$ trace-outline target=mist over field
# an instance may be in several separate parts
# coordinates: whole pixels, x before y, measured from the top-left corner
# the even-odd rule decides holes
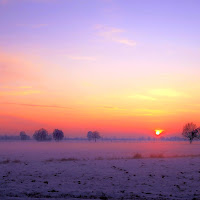
[[[188,141],[175,142],[153,141],[155,142],[147,141],[113,141],[100,141],[96,142],[82,141],[75,141],[47,142],[25,141],[15,141],[9,142],[5,141],[0,143],[0,150],[1,160],[8,158],[14,159],[18,159],[20,158],[26,161],[29,160],[35,160],[41,161],[47,159],[51,159],[72,158],[80,160],[109,159],[134,159],[134,155],[140,155],[139,159],[140,158],[152,158],[156,157],[160,158],[179,157],[196,157],[200,156],[200,141],[195,141],[191,146]]]
[[[155,142],[121,141],[117,141],[113,142],[109,141],[68,141],[54,142],[18,141],[1,141],[0,144],[0,199],[20,199],[24,200],[29,199],[58,199],[62,200],[67,199],[71,200],[78,199],[113,199],[117,200],[126,199],[188,199],[200,198],[199,178],[200,176],[200,142],[194,141],[192,145],[187,141],[171,142],[153,141]]]

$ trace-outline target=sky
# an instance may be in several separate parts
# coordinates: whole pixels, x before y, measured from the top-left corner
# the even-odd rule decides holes
[[[0,134],[18,134],[22,129],[31,135],[36,129],[45,128],[50,132],[56,128],[62,129],[66,135],[73,137],[85,136],[89,130],[97,130],[105,137],[115,136],[122,137],[155,136],[155,129],[163,129],[163,136],[181,135],[183,125],[188,122],[193,122],[200,126],[200,84],[199,80],[200,70],[200,14],[199,10],[200,0],[170,0],[166,1],[154,0],[23,0],[0,0]]]

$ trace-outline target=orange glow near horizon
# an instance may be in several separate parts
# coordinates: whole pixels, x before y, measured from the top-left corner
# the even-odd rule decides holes
[[[155,12],[152,12],[152,19],[158,24],[157,28],[149,26],[149,15],[142,15],[144,7],[141,2],[124,4],[120,1],[96,1],[99,3],[91,3],[87,1],[88,8],[80,1],[52,1],[48,0],[22,1],[0,0],[0,9],[1,17],[0,24],[3,31],[0,40],[0,135],[11,134],[17,134],[23,130],[31,134],[37,129],[45,128],[50,132],[55,128],[62,129],[66,135],[82,137],[90,130],[97,130],[105,137],[113,136],[122,137],[158,136],[163,133],[167,136],[181,136],[182,128],[185,123],[192,121],[199,126],[200,122],[200,86],[199,81],[200,65],[198,36],[196,32],[197,23],[196,16],[200,15],[199,11],[195,15],[187,13],[188,20],[179,16],[176,19],[177,11],[174,6],[174,16],[172,17],[171,6],[163,6],[158,3],[145,5],[150,9],[155,8]],[[169,16],[160,20],[160,12],[163,8],[164,14],[169,9]],[[60,10],[65,8],[72,11],[60,14]],[[183,49],[182,41],[180,35],[187,39]],[[175,23],[184,29],[172,29],[172,24],[175,28]],[[130,17],[141,21],[135,23]],[[43,12],[46,4],[49,8]],[[22,9],[22,11],[12,12],[10,11]],[[28,17],[24,11],[28,9]],[[190,27],[185,33],[185,27]],[[120,16],[121,22],[117,21]],[[150,30],[151,36],[147,35]],[[34,17],[37,12],[37,19]],[[138,13],[137,9],[141,9]]]
[[[164,131],[162,130],[155,130],[155,134],[158,136]]]

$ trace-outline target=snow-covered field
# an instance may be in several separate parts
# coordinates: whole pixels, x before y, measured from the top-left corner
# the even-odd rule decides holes
[[[195,142],[191,145],[186,142],[108,142],[99,142],[95,143],[91,142],[35,142],[31,141],[23,142],[0,142],[0,200],[7,199],[23,199],[21,200],[32,199],[107,199],[200,199],[200,142]]]

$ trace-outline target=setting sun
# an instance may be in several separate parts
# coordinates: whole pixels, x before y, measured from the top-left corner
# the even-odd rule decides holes
[[[158,136],[159,135],[164,131],[162,130],[155,130],[155,134]]]

